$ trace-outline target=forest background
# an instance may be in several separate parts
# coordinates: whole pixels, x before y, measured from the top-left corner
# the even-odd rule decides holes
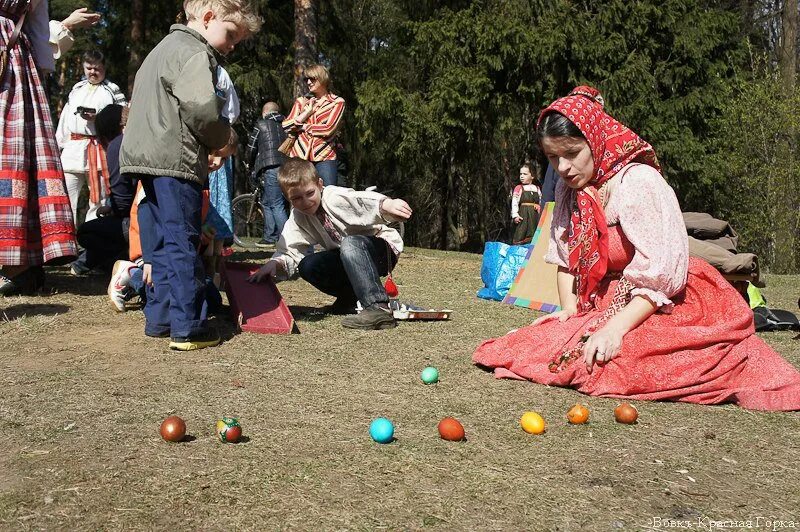
[[[533,133],[538,112],[548,103],[581,83],[601,89],[609,112],[647,139],[657,150],[667,180],[674,187],[684,211],[702,211],[730,221],[740,234],[740,251],[757,252],[764,267],[775,273],[800,273],[800,166],[796,152],[800,135],[800,92],[796,86],[798,2],[769,0],[472,0],[258,0],[265,23],[262,32],[239,45],[226,64],[243,103],[239,131],[243,146],[264,102],[275,99],[286,113],[298,91],[303,65],[319,61],[331,69],[334,92],[345,98],[348,107],[340,135],[347,152],[347,184],[358,188],[373,185],[409,201],[416,214],[405,230],[410,244],[426,247],[480,251],[485,240],[506,240],[510,223],[509,194],[518,177],[518,167],[526,160],[541,162]],[[104,15],[102,25],[78,34],[77,48],[61,61],[50,82],[54,113],[60,109],[72,85],[82,77],[81,51],[95,46],[107,55],[108,76],[130,95],[136,71],[147,53],[166,33],[181,9],[181,0],[51,0],[51,18],[64,19],[74,8],[86,6]],[[237,190],[246,188],[246,173],[239,164]]]

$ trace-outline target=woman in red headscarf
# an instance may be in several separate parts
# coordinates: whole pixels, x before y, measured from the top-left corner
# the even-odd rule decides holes
[[[566,97],[557,100],[540,114],[537,132],[543,152],[559,175],[547,262],[557,264],[561,310],[536,320],[531,325],[480,345],[472,358],[477,364],[494,369],[496,377],[529,379],[543,384],[572,387],[589,395],[647,400],[668,400],[707,404],[734,402],[745,408],[764,410],[800,410],[800,373],[754,334],[753,315],[747,304],[711,265],[688,256],[687,235],[675,193],[663,178],[653,148],[632,131],[605,113],[593,87],[579,87]]]

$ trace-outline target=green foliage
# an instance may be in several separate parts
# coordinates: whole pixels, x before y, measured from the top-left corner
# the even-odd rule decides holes
[[[781,246],[797,248],[797,218],[783,213],[797,213],[795,146],[797,127],[781,130],[775,124],[791,124],[797,115],[796,98],[776,97],[777,83],[767,67],[748,67],[747,41],[762,50],[773,40],[761,16],[762,3],[715,0],[329,0],[317,2],[318,58],[332,70],[333,90],[348,102],[340,137],[349,158],[348,185],[359,187],[373,185],[409,200],[416,213],[406,232],[409,243],[423,246],[478,250],[486,240],[507,237],[509,194],[522,162],[539,158],[534,132],[539,110],[578,84],[591,84],[603,92],[609,112],[653,143],[684,210],[700,210],[731,219],[742,234],[742,245],[781,271],[798,270],[798,256]],[[258,0],[265,23],[262,32],[239,45],[226,62],[243,103],[239,131],[243,143],[265,100],[276,100],[286,113],[292,104],[294,13],[293,0]],[[148,52],[167,32],[180,8],[181,0],[145,0],[144,40],[138,45],[130,41],[131,3],[94,0],[90,6],[104,15],[102,26],[78,34],[76,49],[58,67],[51,84],[55,109],[81,75],[80,53],[90,46],[98,46],[109,56],[108,77],[127,89],[133,51]],[[61,19],[82,3],[77,0],[51,0],[51,16]],[[762,213],[743,206],[762,201],[771,207]],[[758,202],[744,201],[745,192],[765,194]],[[779,117],[767,127],[767,108]]]
[[[700,177],[709,125],[729,93],[728,86],[744,48],[735,34],[740,22],[735,12],[724,11],[702,1],[630,2],[619,0],[596,2],[488,0],[474,2],[461,10],[441,9],[425,20],[399,19],[385,49],[378,49],[369,58],[369,79],[359,85],[356,117],[367,166],[388,167],[392,180],[404,180],[416,206],[423,206],[415,235],[422,246],[471,247],[502,232],[507,222],[507,193],[516,178],[517,167],[527,158],[537,157],[533,131],[539,109],[583,82],[594,85],[604,93],[610,111],[653,143],[663,162],[666,176],[676,187],[685,203],[705,209],[709,184]]]
[[[737,79],[730,98],[725,102],[722,113],[716,121],[713,136],[710,143],[713,154],[704,161],[703,173],[706,182],[714,183],[715,202],[719,205],[719,214],[730,221],[740,235],[740,250],[756,253],[776,273],[797,272],[800,267],[800,161],[795,153],[800,143],[800,89],[796,88],[793,93],[787,95],[781,86],[779,76],[766,67],[765,60],[754,61],[752,71]]]

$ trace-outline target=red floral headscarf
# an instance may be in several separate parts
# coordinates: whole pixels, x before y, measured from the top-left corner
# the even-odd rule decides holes
[[[651,146],[628,128],[607,114],[603,109],[602,100],[598,101],[599,92],[592,87],[582,86],[573,90],[568,96],[558,99],[540,113],[539,124],[548,113],[557,112],[568,118],[583,134],[592,152],[594,164],[593,176],[588,185],[575,193],[576,199],[568,234],[569,269],[576,277],[579,312],[586,312],[592,308],[592,297],[600,281],[606,275],[608,258],[608,235],[606,218],[596,190],[632,161],[649,165],[660,171],[655,152]]]

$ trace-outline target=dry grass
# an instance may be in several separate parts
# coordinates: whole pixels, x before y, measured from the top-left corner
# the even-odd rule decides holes
[[[114,314],[108,307],[103,279],[75,280],[59,270],[50,277],[56,293],[45,297],[0,299],[0,424],[7,444],[0,456],[0,529],[482,529],[637,530],[653,526],[653,517],[692,520],[696,530],[705,518],[717,520],[774,517],[800,524],[799,449],[800,416],[796,413],[755,413],[731,406],[711,407],[664,403],[639,403],[640,424],[626,427],[613,423],[614,400],[588,398],[573,391],[493,378],[470,363],[471,352],[482,339],[497,336],[532,319],[532,312],[476,299],[481,256],[414,249],[403,258],[396,276],[405,300],[456,311],[450,323],[405,323],[393,330],[373,333],[342,330],[337,317],[324,317],[309,310],[330,301],[300,281],[282,284],[281,291],[294,308],[301,334],[289,336],[234,335],[226,316],[215,320],[227,339],[221,347],[190,353],[169,352],[166,341],[144,338],[142,313]],[[771,306],[795,310],[799,277],[771,277],[765,292]],[[249,440],[239,445],[221,445],[212,434],[214,421],[222,415],[238,415]],[[158,437],[159,422],[173,412],[184,417],[193,441],[168,445]],[[438,439],[436,424],[445,415],[457,416],[466,426],[468,442],[452,443]],[[769,333],[762,337],[800,368],[800,344],[791,333]],[[395,421],[397,442],[377,445],[368,436],[369,421],[383,415]],[[517,425],[522,411],[539,410],[549,422],[545,436],[525,435]],[[564,413],[578,400],[589,406],[593,414],[588,426],[567,426]],[[429,363],[440,369],[442,381],[433,387],[421,384],[418,372]]]

